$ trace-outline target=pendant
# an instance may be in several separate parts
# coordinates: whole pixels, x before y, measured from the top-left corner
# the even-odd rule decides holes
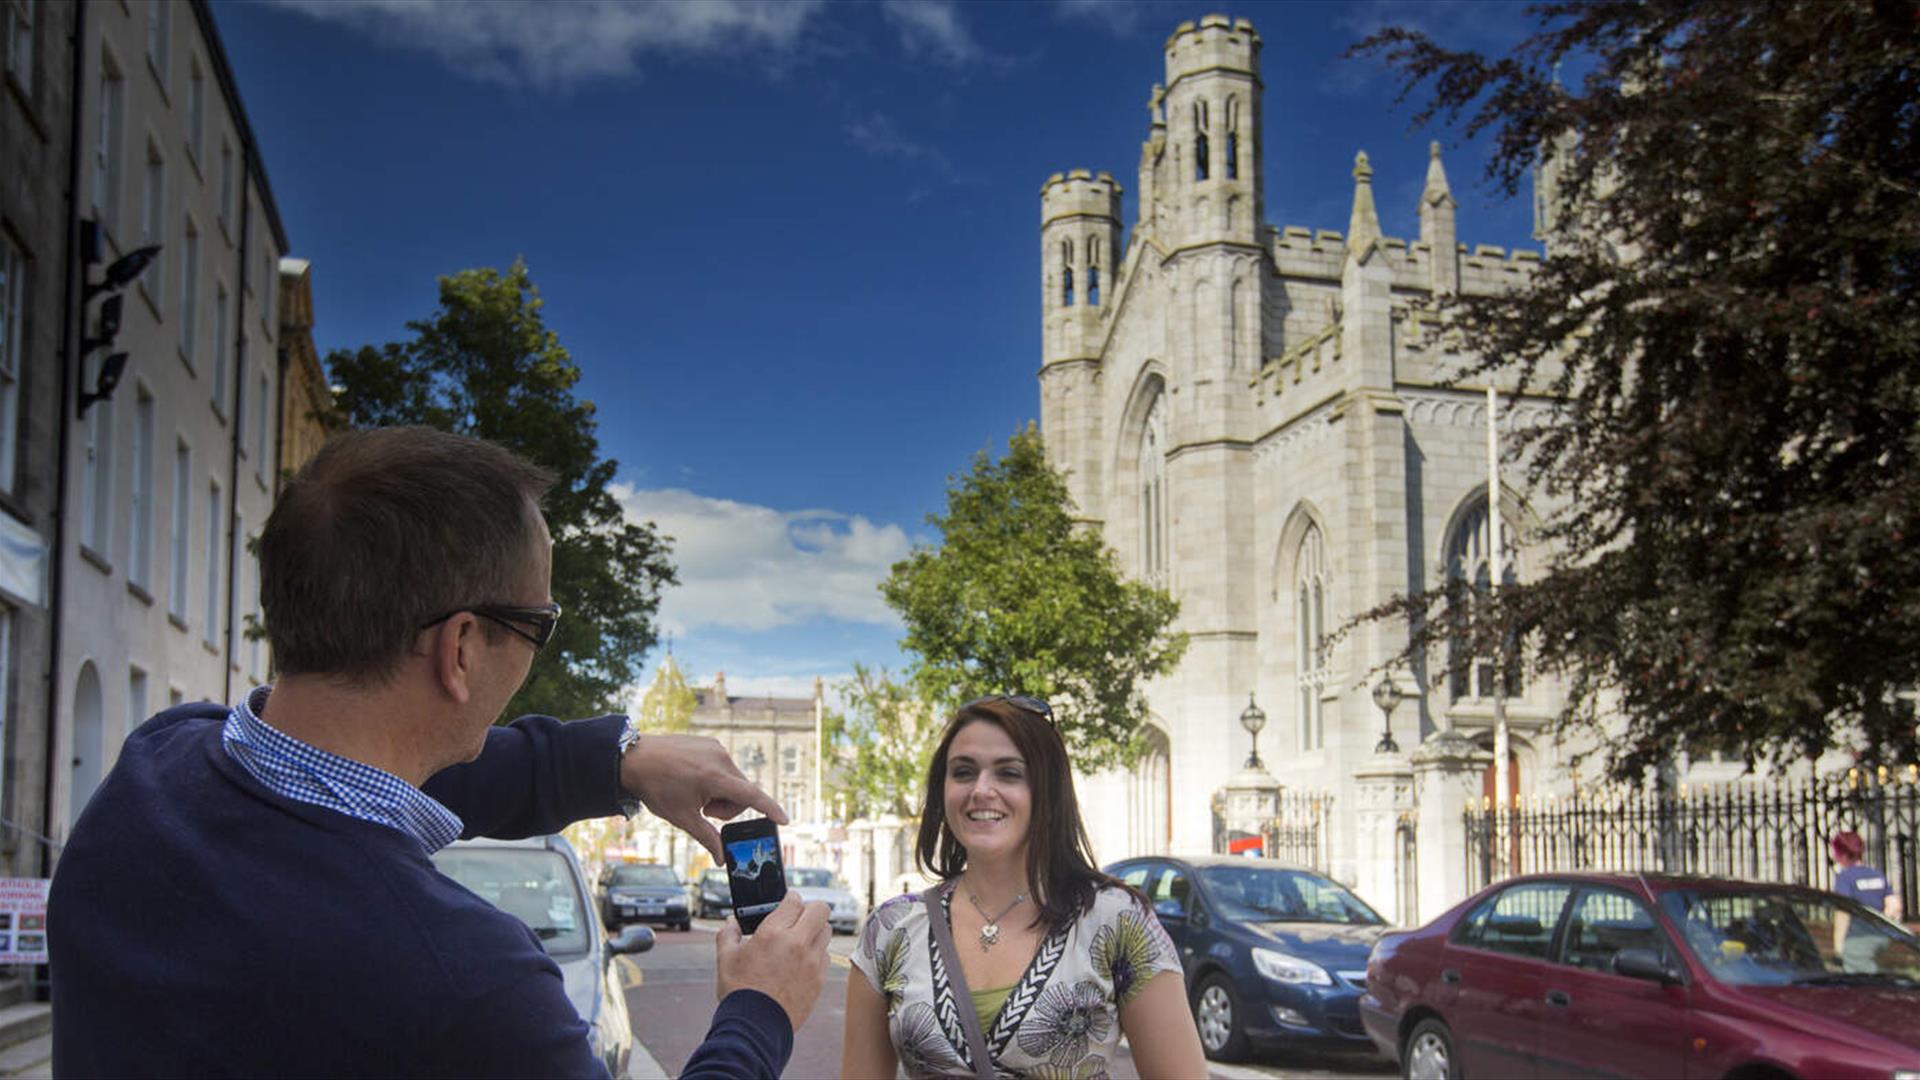
[[[996,923],[989,923],[982,926],[979,936],[981,950],[986,953],[997,941],[999,931]]]

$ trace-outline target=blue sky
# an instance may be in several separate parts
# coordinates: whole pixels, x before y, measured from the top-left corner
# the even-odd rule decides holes
[[[899,627],[874,589],[890,564],[933,536],[923,517],[943,506],[946,479],[1038,414],[1038,188],[1051,172],[1108,169],[1133,193],[1149,88],[1163,77],[1162,43],[1178,23],[1216,10],[1253,20],[1264,41],[1266,205],[1269,223],[1345,229],[1354,151],[1368,150],[1386,233],[1413,237],[1429,138],[1443,139],[1466,242],[1531,247],[1526,200],[1503,202],[1478,185],[1485,149],[1447,132],[1414,132],[1385,70],[1339,53],[1380,25],[1417,25],[1449,45],[1500,50],[1520,36],[1521,8],[1504,3],[1198,4],[1177,2],[821,3],[802,0],[635,4],[377,0],[224,1],[214,8],[294,251],[312,262],[320,350],[396,340],[434,305],[436,275],[525,258],[547,302],[545,315],[584,372],[578,393],[599,406],[601,451],[617,460],[628,510],[674,537],[681,582],[662,610],[680,664],[702,683],[723,668],[733,691],[787,693],[844,675],[855,659],[900,667]]]

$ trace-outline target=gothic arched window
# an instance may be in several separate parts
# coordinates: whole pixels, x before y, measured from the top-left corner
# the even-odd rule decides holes
[[[1301,540],[1295,562],[1294,595],[1296,618],[1296,645],[1297,717],[1301,750],[1310,751],[1323,748],[1325,738],[1323,692],[1330,680],[1326,609],[1327,572],[1324,540],[1317,525],[1310,525]]]
[[[1210,162],[1209,119],[1207,103],[1203,100],[1195,103],[1194,114],[1196,131],[1195,146],[1195,179],[1202,181],[1209,179]]]
[[[1464,516],[1449,543],[1446,567],[1448,582],[1470,583],[1469,605],[1488,595],[1492,578],[1489,507],[1483,496],[1471,512]],[[1492,698],[1495,692],[1495,657],[1474,655],[1463,627],[1449,636],[1449,687],[1451,700]],[[1503,518],[1501,525],[1501,580],[1504,588],[1518,583],[1515,536],[1510,524]],[[1506,697],[1519,697],[1525,688],[1518,650],[1513,642],[1508,642],[1509,661],[1500,691]]]
[[[1226,170],[1228,179],[1237,179],[1239,174],[1239,148],[1238,97],[1232,97],[1228,100],[1226,121],[1227,131],[1227,147]]]
[[[1099,272],[1101,251],[1098,237],[1089,237],[1087,243],[1087,304],[1095,306],[1100,305],[1100,287]]]
[[[1063,240],[1061,244],[1063,280],[1063,306],[1073,306],[1075,302],[1072,262],[1072,246],[1070,241]]]
[[[1142,577],[1151,584],[1164,589],[1167,584],[1167,563],[1166,448],[1164,395],[1156,395],[1143,427],[1139,454]]]

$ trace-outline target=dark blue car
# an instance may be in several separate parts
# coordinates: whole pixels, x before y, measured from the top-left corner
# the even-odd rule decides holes
[[[1216,1060],[1238,1060],[1252,1045],[1301,1044],[1372,1049],[1358,1014],[1370,949],[1386,928],[1385,920],[1346,888],[1320,874],[1260,859],[1216,856],[1187,858],[1145,857],[1115,863],[1106,871],[1147,895],[1180,953],[1205,1054]]]

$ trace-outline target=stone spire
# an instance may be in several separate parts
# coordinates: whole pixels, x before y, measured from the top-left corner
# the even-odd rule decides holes
[[[1423,210],[1425,205],[1438,205],[1443,202],[1450,207],[1457,205],[1451,194],[1447,177],[1441,159],[1441,147],[1439,141],[1432,141],[1430,145],[1430,158],[1425,185],[1422,195]]]
[[[1456,202],[1452,196],[1440,155],[1440,145],[1437,141],[1430,144],[1430,161],[1425,184],[1419,206],[1420,238],[1427,251],[1430,287],[1436,294],[1450,295],[1458,291],[1457,235]]]
[[[1382,235],[1372,191],[1371,182],[1373,173],[1367,154],[1363,150],[1356,155],[1353,173],[1355,190],[1347,237],[1349,257],[1363,261],[1380,242]]]

